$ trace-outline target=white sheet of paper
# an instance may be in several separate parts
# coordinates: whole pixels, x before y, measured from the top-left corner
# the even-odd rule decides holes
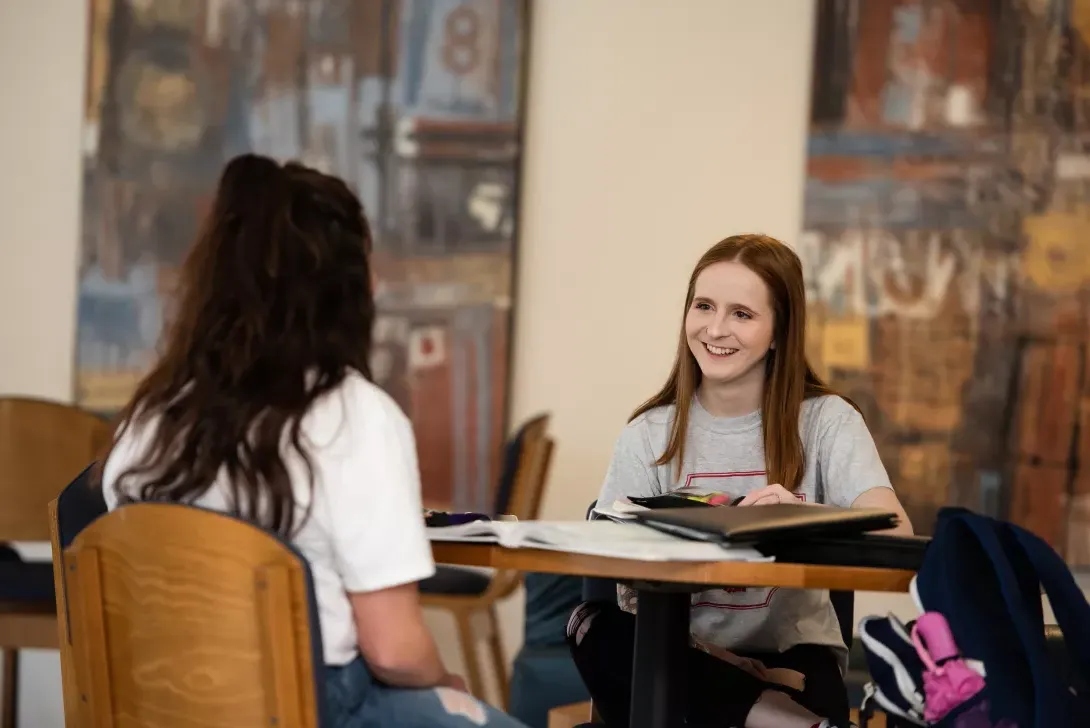
[[[536,548],[592,555],[652,561],[773,561],[752,547],[732,546],[680,538],[639,524],[608,521],[524,521],[516,523],[490,522],[477,522],[455,526],[427,528],[429,540],[440,541],[496,543],[511,548]]]

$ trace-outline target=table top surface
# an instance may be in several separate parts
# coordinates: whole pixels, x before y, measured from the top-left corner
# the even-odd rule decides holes
[[[659,562],[585,555],[559,551],[522,548],[507,548],[492,544],[432,542],[433,557],[440,564],[470,566],[610,578],[623,580],[718,586],[772,587],[858,591],[906,592],[915,572],[902,569],[801,564],[796,563],[719,561],[713,562]]]

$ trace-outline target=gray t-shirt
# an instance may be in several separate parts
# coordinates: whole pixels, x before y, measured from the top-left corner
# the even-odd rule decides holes
[[[630,422],[619,436],[598,502],[606,507],[621,497],[660,495],[687,485],[722,492],[736,498],[767,485],[760,411],[736,418],[713,417],[694,398],[680,479],[675,477],[675,463],[653,464],[665,450],[675,406],[652,409]],[[826,590],[800,590],[774,587],[714,589],[692,595],[691,629],[695,639],[736,652],[782,652],[797,644],[820,644],[835,647],[845,661],[847,652]],[[803,401],[799,423],[805,458],[804,474],[796,496],[805,501],[847,507],[863,492],[876,487],[892,487],[872,438],[860,414],[840,396],[824,396]],[[633,609],[632,595],[622,590],[620,601],[622,608]]]

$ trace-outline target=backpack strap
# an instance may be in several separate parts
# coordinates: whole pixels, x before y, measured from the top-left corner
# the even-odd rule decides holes
[[[1023,654],[1019,662],[1029,669],[1034,700],[1032,707],[1019,700],[1016,704],[1019,713],[1028,708],[1034,712],[1032,725],[1048,726],[1073,725],[1089,716],[1075,716],[1078,697],[1072,698],[1072,686],[1062,680],[1049,656],[1045,640],[1041,590],[1043,586],[1065,635],[1065,641],[1084,680],[1090,676],[1090,607],[1066,565],[1055,551],[1041,539],[1023,528],[966,511],[953,516],[953,520],[969,531],[987,556],[1006,610],[1008,623],[1013,627]],[[989,683],[1001,673],[1024,666],[1012,664],[989,665]],[[1006,699],[995,691],[989,691],[993,706],[1001,703],[1007,711]],[[1020,726],[1029,716],[1002,715],[1017,720]]]
[[[1070,570],[1057,553],[1043,539],[1023,528],[1008,523],[1007,528],[1032,565],[1039,581],[1049,599],[1051,607],[1064,636],[1064,644],[1072,663],[1086,684],[1090,686],[1090,604],[1082,591],[1078,586]],[[1043,631],[1040,642],[1044,644]],[[1090,702],[1090,696],[1083,697]]]
[[[1032,676],[1031,688],[1034,699],[1032,709],[1035,716],[1031,725],[1057,726],[1070,724],[1066,686],[1062,686],[1049,660],[1044,638],[1043,610],[1040,605],[1040,582],[1035,573],[1033,561],[1018,553],[1013,539],[1001,539],[1000,535],[1009,525],[977,514],[965,513],[960,520],[974,533],[990,556],[1010,620],[1013,625]],[[995,673],[995,668],[988,666],[989,680]],[[1008,665],[997,665],[999,671],[1008,669]],[[1017,574],[1012,563],[1012,558],[1019,567]],[[1028,595],[1025,588],[1032,585]],[[1020,726],[1024,719],[1017,719]]]
[[[987,693],[993,719],[1005,718],[1020,726],[1033,725],[1035,679],[1031,662],[1027,659],[1020,631],[1012,615],[1011,600],[1023,601],[1003,549],[998,546],[993,521],[990,529],[973,528],[974,514],[962,508],[941,508],[933,537],[915,581],[915,588],[922,610],[940,612],[945,616],[965,658],[983,661],[987,672]],[[1018,638],[996,639],[996,634],[1017,634]],[[1005,579],[1000,576],[1001,566],[1006,566]]]

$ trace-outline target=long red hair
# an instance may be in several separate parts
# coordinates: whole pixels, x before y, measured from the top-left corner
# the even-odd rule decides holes
[[[835,393],[817,375],[807,360],[805,352],[806,307],[802,262],[789,246],[767,235],[745,234],[729,237],[716,244],[700,258],[690,277],[674,364],[667,381],[658,393],[637,408],[629,421],[654,408],[674,404],[675,412],[666,448],[655,464],[662,465],[673,462],[679,478],[683,461],[692,400],[703,376],[688,344],[684,320],[693,301],[696,279],[707,267],[722,262],[739,262],[755,272],[769,289],[774,311],[774,348],[767,354],[766,379],[762,399],[762,430],[768,483],[779,483],[792,492],[800,483],[806,466],[799,426],[801,403],[806,399]]]

